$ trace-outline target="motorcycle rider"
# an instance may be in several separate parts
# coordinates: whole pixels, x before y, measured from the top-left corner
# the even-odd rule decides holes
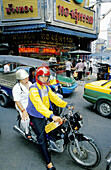
[[[46,136],[45,129],[46,122],[46,118],[50,118],[54,121],[61,121],[61,117],[57,116],[54,115],[52,110],[51,109],[51,102],[52,102],[59,107],[65,107],[67,106],[67,102],[64,101],[55,94],[47,84],[49,83],[50,72],[48,68],[48,67],[43,66],[45,67],[39,67],[36,72],[36,81],[30,88],[29,93],[29,97],[27,109],[26,109],[29,115],[30,119],[34,126],[36,135],[37,135],[37,139],[42,151],[46,161],[47,167],[48,170],[56,170],[51,161],[51,158],[49,152],[47,148]]]
[[[28,82],[29,74],[23,69],[19,69],[16,73],[16,78],[18,81],[19,82],[15,84],[12,90],[13,97],[14,103],[15,101],[15,106],[20,115],[21,119],[20,124],[21,129],[24,131],[25,131],[26,137],[29,139],[31,139],[31,135],[30,135],[28,127],[29,127],[29,123],[30,121],[29,116],[26,110],[26,109],[28,102],[28,98],[29,88],[32,84],[29,80]]]

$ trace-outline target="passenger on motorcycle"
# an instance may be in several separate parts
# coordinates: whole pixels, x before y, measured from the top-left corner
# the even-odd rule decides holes
[[[18,81],[18,83],[16,83],[12,90],[13,98],[13,99],[15,102],[15,106],[20,115],[21,119],[20,124],[21,129],[24,131],[25,131],[26,136],[29,140],[31,138],[28,127],[29,127],[29,123],[30,121],[29,116],[26,110],[26,108],[28,104],[28,98],[29,88],[32,84],[32,83],[28,81],[29,76],[27,72],[23,69],[19,69],[16,73],[16,78]]]
[[[50,72],[48,68],[49,67],[39,67],[36,72],[36,83],[33,84],[30,88],[29,93],[29,97],[27,109],[26,109],[29,115],[30,119],[34,126],[36,135],[37,135],[37,139],[40,146],[43,154],[45,158],[48,170],[54,170],[56,169],[53,165],[51,161],[51,158],[47,148],[46,136],[45,129],[46,122],[46,118],[50,118],[54,121],[61,121],[61,119],[59,116],[55,116],[53,113],[51,105],[51,101],[52,102],[59,107],[65,107],[67,106],[67,102],[64,101],[55,94],[47,84],[49,83]]]

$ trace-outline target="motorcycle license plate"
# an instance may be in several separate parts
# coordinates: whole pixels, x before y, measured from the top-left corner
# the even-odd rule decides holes
[[[56,128],[57,128],[57,126],[55,122],[51,122],[45,126],[45,130],[47,134],[48,133]]]

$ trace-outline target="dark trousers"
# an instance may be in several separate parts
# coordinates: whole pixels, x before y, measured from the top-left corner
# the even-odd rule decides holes
[[[91,73],[92,76],[92,67],[90,67],[89,70]]]
[[[50,154],[47,148],[46,134],[45,131],[46,119],[44,118],[38,118],[30,116],[30,121],[32,122],[35,129],[35,132],[37,136],[37,139],[41,149],[46,161],[46,164],[48,164],[52,161],[51,160]]]
[[[82,79],[82,76],[83,72],[81,71],[79,72],[78,73],[78,80]]]
[[[66,71],[66,76],[69,77],[70,77],[71,71],[67,70]]]

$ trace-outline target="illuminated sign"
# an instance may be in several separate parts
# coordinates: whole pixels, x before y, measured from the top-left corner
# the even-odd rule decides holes
[[[19,53],[38,53],[39,52],[39,48],[35,47],[34,48],[28,47],[19,47]]]
[[[43,54],[47,54],[45,55],[50,54],[56,54],[57,56],[58,52],[57,49],[56,49],[53,47],[38,47],[40,46],[36,47],[33,45],[32,44],[30,48],[30,44],[28,47],[26,47],[23,45],[19,45],[19,53],[30,53]]]
[[[82,28],[86,28],[90,30],[94,30],[94,19],[95,21],[94,15],[94,11],[88,10],[88,9],[83,7],[86,1],[87,2],[89,1],[87,0],[75,0],[82,3],[80,4],[74,3],[74,0],[70,0],[70,2],[63,1],[57,0],[55,0],[54,9],[56,9],[56,12],[54,12],[54,20],[60,22],[64,23],[64,24],[68,23],[67,24],[78,26]]]

